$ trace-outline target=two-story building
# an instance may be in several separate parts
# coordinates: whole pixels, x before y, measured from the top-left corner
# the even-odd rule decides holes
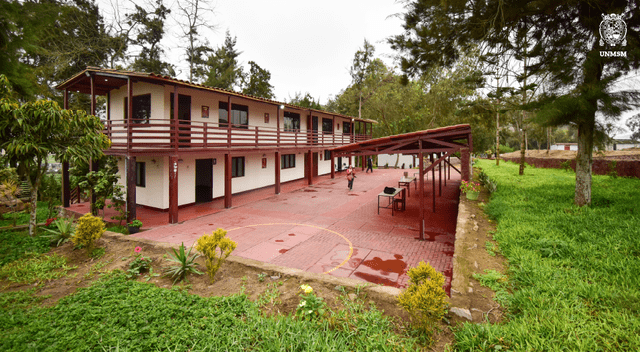
[[[106,96],[105,132],[113,143],[104,154],[117,156],[120,176],[127,193],[128,220],[134,219],[136,205],[168,211],[170,223],[177,223],[179,207],[223,197],[225,207],[232,207],[233,194],[275,185],[275,194],[280,193],[280,183],[305,178],[312,184],[314,176],[333,173],[353,160],[331,158],[330,148],[370,139],[374,121],[298,106],[192,83],[157,74],[89,67],[56,87],[64,92],[66,109],[70,94],[82,93],[91,95],[91,114],[96,114],[96,96]],[[63,206],[69,207],[68,163],[63,168]]]

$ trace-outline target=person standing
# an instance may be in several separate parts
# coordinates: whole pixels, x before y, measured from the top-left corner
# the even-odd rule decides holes
[[[355,178],[355,171],[351,165],[350,164],[347,170],[347,174],[348,186],[349,190],[352,190],[354,178]]]
[[[373,164],[372,159],[370,156],[367,160],[367,169],[365,173],[369,172],[369,171],[373,172]]]

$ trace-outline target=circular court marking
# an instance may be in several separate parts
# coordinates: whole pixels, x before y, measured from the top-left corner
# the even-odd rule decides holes
[[[253,227],[265,226],[288,225],[303,226],[315,228],[329,232],[339,236],[347,242],[349,246],[349,252],[348,256],[344,259],[342,263],[331,269],[322,274],[328,274],[331,272],[336,270],[348,262],[348,261],[352,255],[353,251],[352,243],[343,235],[335,231],[331,230],[321,227],[313,225],[293,223],[268,223],[266,224],[258,224],[242,226],[227,230],[227,232],[244,228]]]

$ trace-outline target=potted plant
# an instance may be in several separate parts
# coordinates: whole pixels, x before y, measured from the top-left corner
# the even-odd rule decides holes
[[[460,187],[461,191],[466,193],[466,195],[467,199],[472,200],[476,200],[478,197],[480,191],[480,187],[479,183],[475,183],[471,181],[468,182],[462,179]]]
[[[138,232],[139,232],[139,230],[143,225],[143,224],[140,220],[136,219],[135,219],[130,223],[128,224],[128,228],[129,234],[134,234]]]

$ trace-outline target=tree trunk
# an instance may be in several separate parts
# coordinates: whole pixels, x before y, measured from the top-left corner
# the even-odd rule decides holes
[[[31,181],[29,181],[31,189],[30,198],[30,204],[31,208],[30,209],[29,226],[28,233],[29,231],[29,236],[33,237],[36,235],[37,215],[37,206],[38,182],[34,185],[31,184]]]
[[[576,177],[575,196],[574,201],[576,205],[580,206],[591,205],[592,166],[593,138],[595,127],[595,117],[593,120],[579,124],[578,127],[578,136],[577,140],[578,144],[578,150],[576,158]]]
[[[500,146],[499,141],[499,110],[496,114],[496,150],[495,154],[496,158],[496,166],[499,166],[499,159],[500,155],[499,146]]]
[[[520,156],[520,160],[519,175],[524,175],[525,161],[526,152],[525,147],[525,134],[526,132],[524,128],[524,123],[522,124],[521,137]],[[524,120],[524,116],[523,117],[523,122]],[[524,115],[524,111],[523,114]]]

